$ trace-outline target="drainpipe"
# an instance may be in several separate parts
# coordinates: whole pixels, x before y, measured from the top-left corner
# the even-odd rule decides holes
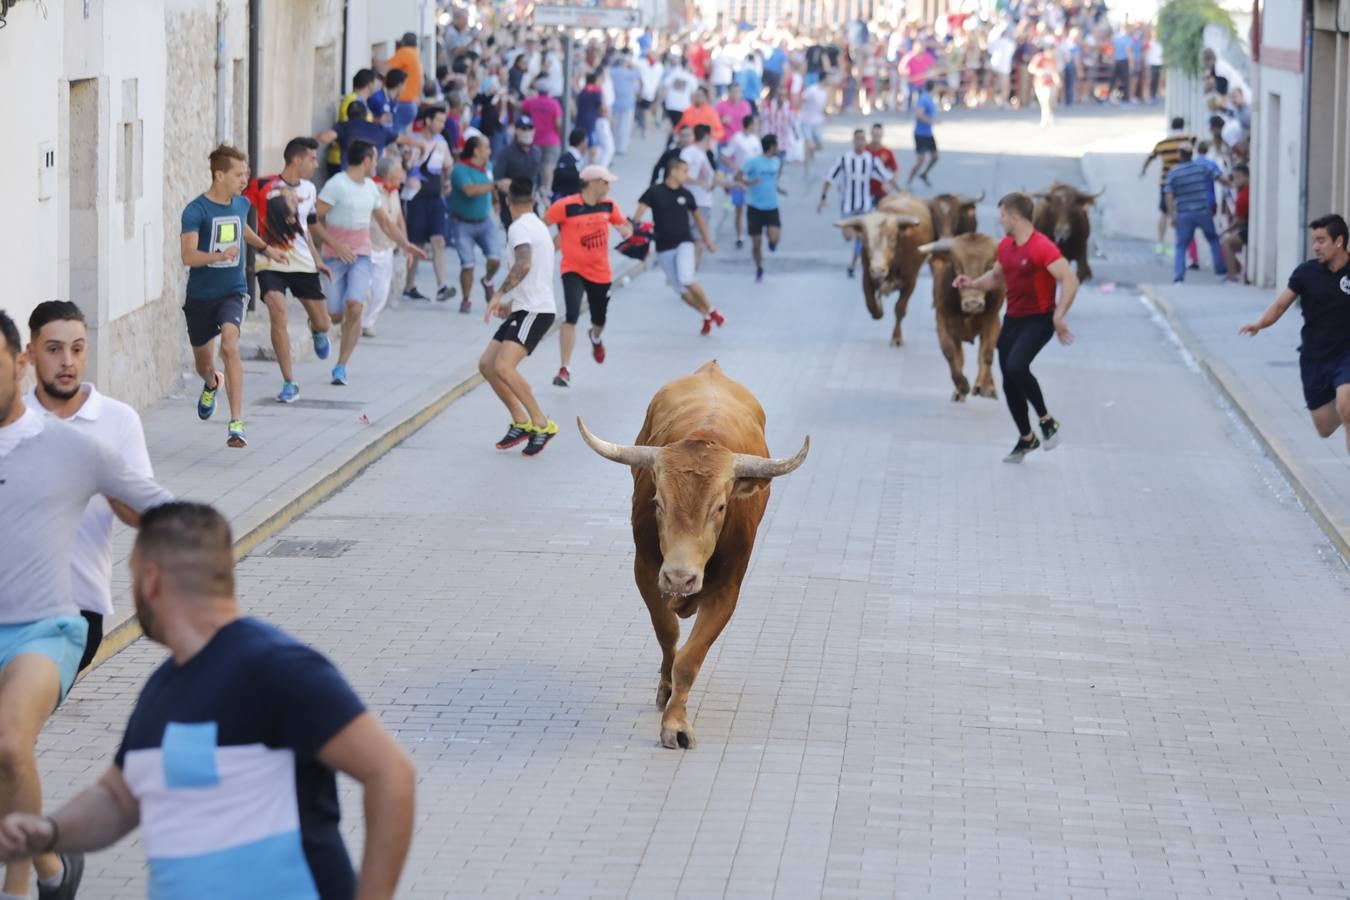
[[[227,102],[229,62],[226,43],[228,9],[222,1],[217,9],[216,58],[215,62],[216,80],[216,133],[218,143],[229,143],[231,139],[229,109]]]
[[[1308,193],[1309,167],[1312,160],[1312,148],[1309,141],[1311,100],[1313,89],[1312,73],[1313,57],[1313,25],[1311,8],[1305,2],[1303,12],[1303,23],[1301,37],[1302,86],[1300,108],[1300,141],[1301,145],[1298,202],[1298,221],[1295,225],[1299,239],[1297,244],[1302,250],[1300,258],[1308,256],[1309,233],[1304,227],[1309,220],[1308,209]],[[1275,279],[1271,278],[1272,286]]]
[[[247,154],[255,172],[262,170],[259,163],[261,111],[259,107],[261,68],[261,30],[262,0],[248,0],[248,117]],[[254,252],[249,248],[246,264],[246,279],[251,288],[254,284]],[[254,311],[256,304],[257,290],[250,290],[248,309]],[[254,219],[254,226],[260,224]]]

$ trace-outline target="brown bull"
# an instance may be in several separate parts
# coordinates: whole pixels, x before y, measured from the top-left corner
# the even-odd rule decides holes
[[[696,745],[686,708],[689,691],[710,648],[733,614],[769,493],[769,479],[795,471],[807,457],[810,436],[792,459],[769,459],[764,432],[765,414],[751,391],[725,376],[715,360],[661,388],[652,400],[635,445],[615,445],[594,437],[578,417],[578,430],[589,446],[604,458],[630,466],[633,478],[632,526],[636,550],[634,566],[636,584],[645,601],[663,654],[656,706],[662,710],[661,743],[669,749]],[[699,613],[686,643],[677,649],[680,632],[679,619]]]
[[[916,286],[924,258],[917,248],[933,239],[932,217],[927,204],[913,195],[901,193],[885,196],[874,211],[837,222],[835,226],[842,229],[846,238],[862,238],[862,287],[867,308],[874,319],[884,318],[881,301],[890,293],[900,292],[895,307],[896,321],[891,342],[895,347],[903,344],[902,325],[909,300]]]
[[[934,196],[929,202],[935,239],[939,239],[977,232],[976,206],[986,197],[983,191],[978,197],[945,193]]]
[[[1088,209],[1101,194],[1087,194],[1068,184],[1055,182],[1049,189],[1034,194],[1035,204],[1033,219],[1034,228],[1052,238],[1066,260],[1075,263],[1079,281],[1084,282],[1093,278],[1089,261],[1090,225]]]
[[[943,354],[948,362],[954,386],[952,401],[964,401],[972,388],[964,373],[963,343],[979,342],[977,375],[974,386],[974,395],[996,398],[997,393],[992,372],[993,358],[1000,331],[999,315],[1004,299],[1004,287],[988,291],[955,288],[952,281],[962,273],[976,279],[989,271],[997,261],[997,240],[984,234],[967,234],[932,242],[919,248],[929,255],[934,281],[934,302],[938,339]]]

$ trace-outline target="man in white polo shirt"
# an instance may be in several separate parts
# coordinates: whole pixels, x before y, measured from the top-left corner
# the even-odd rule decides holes
[[[153,475],[141,420],[132,407],[99,393],[93,384],[82,381],[88,358],[85,316],[76,304],[68,301],[47,301],[36,306],[28,320],[30,339],[27,351],[36,375],[36,386],[24,399],[25,405],[39,413],[66,421],[116,451],[132,470],[150,479]],[[134,520],[123,505],[99,495],[90,500],[70,549],[72,597],[89,625],[85,648],[78,669],[88,668],[104,636],[104,620],[113,614],[111,587],[113,514],[132,524]]]

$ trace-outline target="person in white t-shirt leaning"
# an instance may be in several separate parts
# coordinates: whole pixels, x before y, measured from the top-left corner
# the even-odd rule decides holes
[[[558,425],[543,413],[528,382],[517,367],[536,347],[555,319],[557,306],[553,291],[553,274],[556,264],[552,235],[534,211],[534,186],[530,178],[518,177],[511,180],[508,191],[512,220],[506,237],[514,259],[510,269],[488,306],[484,319],[490,322],[494,316],[505,319],[480,357],[479,370],[510,413],[511,422],[505,435],[494,445],[499,449],[509,449],[525,442],[522,454],[536,456],[558,432]]]
[[[153,474],[141,420],[132,407],[99,393],[93,384],[82,381],[87,363],[87,331],[84,313],[70,301],[47,301],[39,304],[30,315],[28,355],[35,367],[36,387],[23,399],[26,406],[40,414],[60,419],[87,433],[119,454],[131,470],[150,479]],[[112,528],[114,514],[133,525],[137,520],[124,505],[98,495],[89,501],[70,549],[72,594],[75,602],[89,626],[85,649],[77,670],[82,671],[92,662],[104,635],[105,619],[113,614],[111,583],[113,555]]]
[[[826,108],[828,100],[828,90],[817,81],[805,89],[801,100],[800,119],[805,151],[804,166],[808,174],[814,154],[824,149],[823,129],[826,121]]]
[[[680,157],[688,166],[688,176],[685,186],[695,198],[698,210],[711,228],[712,222],[712,207],[713,191],[721,180],[710,157],[712,139],[710,126],[701,124],[694,127],[694,142],[680,152]],[[695,270],[701,267],[702,246],[697,245]]]

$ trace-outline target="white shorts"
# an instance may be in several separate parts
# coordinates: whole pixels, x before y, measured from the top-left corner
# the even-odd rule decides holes
[[[801,128],[803,138],[806,142],[815,145],[816,149],[824,148],[823,131],[823,125],[819,124],[814,124],[802,123]]]
[[[674,248],[658,252],[658,258],[671,287],[682,295],[685,288],[696,281],[695,256],[695,243],[685,241]]]

